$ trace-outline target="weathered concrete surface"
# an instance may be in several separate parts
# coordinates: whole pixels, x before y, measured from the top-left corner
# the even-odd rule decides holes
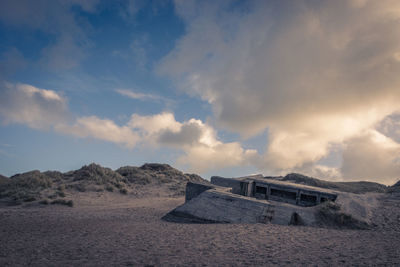
[[[241,181],[233,178],[227,178],[216,176],[212,176],[211,179],[211,183],[218,186],[231,188],[232,189],[232,193],[236,194],[240,194],[241,189],[240,184]]]
[[[187,187],[187,198],[186,202],[163,217],[164,220],[176,222],[197,223],[270,223],[282,225],[290,225],[321,226],[358,229],[363,229],[368,228],[371,224],[372,209],[376,207],[376,195],[372,194],[360,195],[348,193],[339,193],[336,202],[332,202],[328,201],[316,206],[309,207],[305,207],[277,201],[261,199],[257,199],[232,193],[229,187],[210,186],[201,184],[189,183]]]
[[[252,176],[248,176],[236,178],[226,178],[215,176],[211,178],[211,183],[219,186],[231,188],[232,193],[250,197],[254,197],[258,199],[264,199],[288,203],[301,206],[314,206],[326,201],[335,201],[337,197],[337,193],[334,191],[326,189],[274,180],[265,178],[261,175],[254,175]]]
[[[311,208],[304,208],[277,202],[273,202],[246,197],[237,195],[217,189],[210,189],[198,195],[197,197],[193,198],[184,204],[176,208],[173,212],[175,215],[186,214],[195,218],[201,218],[209,221],[229,223],[272,223],[286,225],[290,224],[293,214],[297,212],[298,216],[305,225],[312,225],[315,221],[314,210]]]
[[[214,186],[213,186],[197,183],[188,182],[186,186],[185,196],[185,200],[186,202],[196,197],[200,194],[207,190],[214,188],[216,187]]]

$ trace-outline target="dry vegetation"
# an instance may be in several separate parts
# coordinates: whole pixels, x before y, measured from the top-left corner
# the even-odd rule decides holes
[[[162,187],[167,189],[168,195],[175,196],[180,196],[184,195],[186,183],[189,181],[208,183],[199,176],[194,174],[185,174],[177,170],[166,164],[145,164],[140,167],[132,167],[130,166],[122,167],[115,171],[96,164],[90,164],[81,168],[81,169],[64,173],[53,171],[41,172],[37,170],[21,174],[14,175],[10,178],[5,177],[0,179],[0,202],[9,205],[21,204],[25,202],[37,202],[43,204],[61,204],[73,206],[72,200],[63,198],[68,198],[72,192],[101,192],[105,191],[123,194],[132,194],[136,196],[142,196],[153,187]]]
[[[0,175],[0,185],[6,183],[8,183],[9,180],[10,179],[2,175]]]
[[[196,182],[209,183],[205,180],[196,174],[185,174],[178,170],[173,168],[167,164],[145,164],[141,167],[125,166],[114,171],[93,163],[77,170],[64,173],[56,171],[51,171],[41,172],[37,170],[15,175],[9,178],[0,175],[0,204],[16,205],[28,202],[46,203],[61,203],[64,201],[73,201],[68,198],[72,192],[111,192],[138,197],[148,196],[151,190],[158,187],[165,189],[167,196],[180,196],[184,195],[187,181]],[[317,179],[299,174],[293,173],[282,177],[267,177],[274,179],[335,190],[360,194],[368,192],[400,192],[400,182],[390,187],[381,184],[370,182],[331,182]]]

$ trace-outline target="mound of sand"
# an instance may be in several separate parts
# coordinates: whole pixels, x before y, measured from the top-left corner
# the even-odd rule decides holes
[[[145,164],[140,167],[124,166],[115,171],[109,168],[105,168],[97,164],[92,163],[77,170],[64,173],[53,171],[41,172],[37,170],[21,174],[14,175],[4,183],[0,183],[0,199],[3,203],[14,204],[19,204],[26,202],[39,201],[44,204],[55,202],[59,205],[63,203],[60,198],[68,197],[69,193],[76,192],[87,192],[85,191],[98,192],[107,191],[133,195],[137,197],[142,197],[147,194],[151,194],[171,196],[180,196],[184,194],[186,183],[190,181],[197,182],[208,182],[199,176],[194,174],[185,174],[177,170],[166,164]]]

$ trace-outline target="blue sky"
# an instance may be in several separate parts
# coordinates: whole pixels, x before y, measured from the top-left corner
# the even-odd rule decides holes
[[[400,7],[396,1],[343,0],[339,1],[183,1],[100,0],[71,1],[27,0],[12,1],[5,0],[0,3],[0,172],[8,176],[33,169],[67,171],[94,162],[114,169],[124,165],[140,165],[146,162],[168,163],[187,172],[196,172],[207,178],[211,175],[237,176],[255,173],[274,175],[298,172],[330,180],[371,180],[389,184],[397,180],[400,169],[400,77]]]

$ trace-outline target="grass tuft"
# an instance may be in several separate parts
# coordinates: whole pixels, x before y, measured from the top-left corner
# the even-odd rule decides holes
[[[55,204],[66,205],[70,207],[74,207],[72,206],[74,205],[72,200],[58,199],[57,199],[53,201],[49,204]]]

